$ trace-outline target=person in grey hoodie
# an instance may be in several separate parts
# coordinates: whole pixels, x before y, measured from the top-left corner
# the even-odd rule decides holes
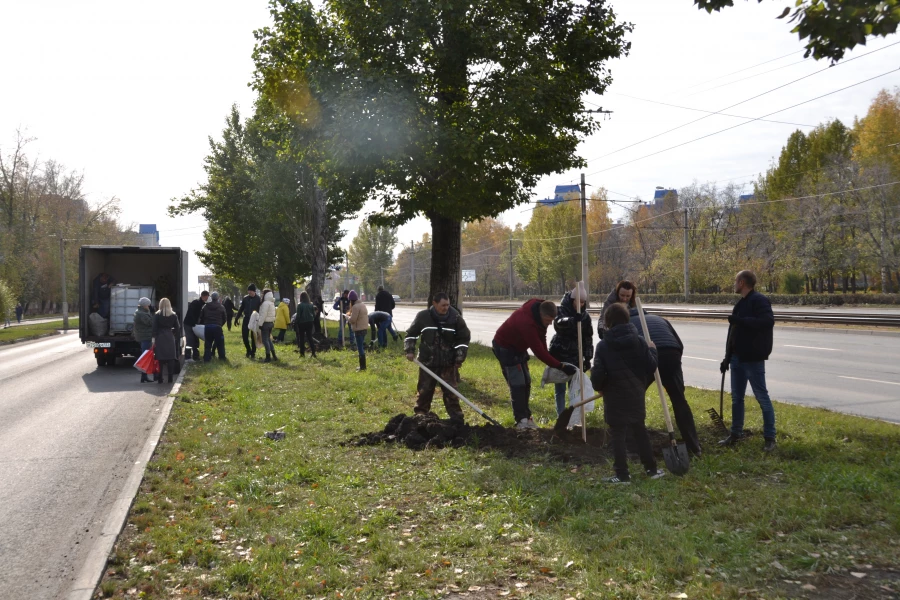
[[[263,345],[266,353],[266,357],[263,362],[277,361],[278,358],[275,352],[272,334],[276,317],[276,308],[274,304],[274,294],[269,290],[264,290],[263,301],[259,309],[259,322]]]
[[[153,315],[151,311],[151,303],[150,299],[146,297],[139,298],[139,305],[134,314],[133,322],[134,322],[132,333],[134,338],[140,345],[141,353],[151,349],[153,336]],[[151,382],[146,373],[142,373],[140,383]]]
[[[219,292],[212,292],[209,302],[203,305],[197,322],[205,326],[204,362],[211,362],[215,350],[220,360],[226,360],[224,333],[223,327],[227,320],[227,312],[223,304],[219,302]]]

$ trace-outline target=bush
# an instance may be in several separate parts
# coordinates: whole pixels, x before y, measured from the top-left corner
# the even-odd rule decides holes
[[[12,313],[16,304],[16,300],[8,284],[4,280],[0,279],[0,317],[6,318],[8,314]]]
[[[802,275],[794,271],[790,271],[785,274],[783,284],[783,292],[786,294],[799,294],[803,291],[804,281]]]

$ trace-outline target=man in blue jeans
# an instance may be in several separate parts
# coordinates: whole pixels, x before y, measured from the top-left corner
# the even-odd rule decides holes
[[[737,274],[734,284],[734,292],[742,295],[729,318],[728,339],[730,343],[720,367],[721,374],[731,368],[732,420],[731,433],[718,444],[725,446],[734,445],[743,438],[744,399],[748,381],[761,408],[763,418],[764,450],[771,453],[776,446],[775,412],[766,387],[765,376],[765,363],[772,351],[773,343],[774,317],[769,298],[755,291],[756,277],[751,271],[745,270]]]

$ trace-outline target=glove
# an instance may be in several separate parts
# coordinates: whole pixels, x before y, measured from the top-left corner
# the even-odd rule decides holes
[[[569,363],[562,363],[560,368],[567,376],[572,376],[576,374],[578,370],[576,366]]]
[[[720,367],[720,373],[724,375],[729,369],[729,362],[727,358],[721,362]]]

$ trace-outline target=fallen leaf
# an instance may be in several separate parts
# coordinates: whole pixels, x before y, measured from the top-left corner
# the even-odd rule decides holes
[[[176,461],[183,461],[185,457],[184,453],[180,452],[178,452],[175,457]]]
[[[670,593],[669,596],[670,598],[679,599],[687,599],[688,597],[686,593],[680,592],[678,593]]]
[[[856,572],[851,572],[851,575],[855,577],[860,579],[866,577],[867,574],[866,573]]]
[[[483,589],[481,586],[473,585],[468,588],[469,593],[470,592],[477,592],[482,590]]]
[[[542,567],[538,570],[542,573],[546,574],[551,572],[551,569],[550,569],[546,567]]]
[[[818,589],[813,585],[808,583],[800,587],[803,589],[806,590],[814,590]]]
[[[277,541],[275,536],[271,535],[267,535],[264,539],[265,542],[270,545],[275,545]]]
[[[778,561],[776,560],[771,562],[770,565],[782,571],[787,571],[786,567],[785,567]]]
[[[515,585],[516,588],[521,589],[522,589],[528,586],[528,583],[526,582],[517,582]]]
[[[568,568],[574,565],[574,561],[570,561],[566,563],[565,568]]]

